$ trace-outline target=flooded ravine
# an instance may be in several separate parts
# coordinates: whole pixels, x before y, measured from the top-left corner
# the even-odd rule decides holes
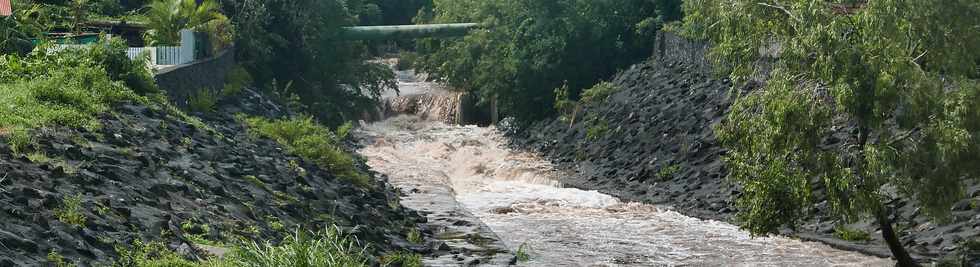
[[[437,84],[421,81],[410,71],[400,71],[398,77],[402,96],[386,95],[394,104],[411,106],[420,116],[402,115],[366,125],[356,132],[363,145],[359,152],[365,156],[373,169],[388,176],[391,182],[405,193],[401,204],[427,215],[435,235],[449,244],[453,253],[424,261],[428,266],[491,265],[507,265],[514,257],[506,251],[515,252],[524,244],[531,260],[517,263],[523,266],[894,266],[894,261],[836,249],[820,243],[805,242],[783,237],[755,238],[731,224],[697,219],[658,206],[622,202],[614,197],[597,192],[562,187],[559,183],[562,173],[549,162],[529,152],[517,151],[507,148],[505,138],[493,127],[458,126],[444,123],[452,115],[455,96]],[[503,242],[485,242],[484,238],[498,239]],[[464,256],[457,250],[469,250],[469,256]],[[506,256],[492,256],[500,252]]]
[[[367,145],[359,152],[367,157],[372,168],[387,175],[396,186],[416,188],[421,185],[446,186],[463,207],[481,220],[514,251],[522,244],[528,244],[531,260],[519,264],[530,266],[649,266],[654,265],[677,266],[732,266],[888,266],[894,264],[889,260],[834,249],[825,245],[780,237],[752,238],[745,232],[727,223],[701,220],[649,205],[621,202],[613,197],[596,192],[560,187],[557,181],[561,172],[552,169],[550,163],[530,154],[511,151],[504,144],[504,138],[493,127],[453,126],[409,116],[401,116],[365,126],[359,133]],[[417,192],[408,192],[407,200]]]

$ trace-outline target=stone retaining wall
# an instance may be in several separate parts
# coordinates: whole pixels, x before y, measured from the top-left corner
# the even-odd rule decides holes
[[[177,105],[181,107],[187,107],[188,98],[203,89],[212,90],[212,92],[218,92],[224,87],[226,74],[235,66],[234,49],[230,48],[213,57],[197,61],[184,65],[171,67],[159,70],[156,74],[155,79],[160,89],[166,91],[170,99]]]

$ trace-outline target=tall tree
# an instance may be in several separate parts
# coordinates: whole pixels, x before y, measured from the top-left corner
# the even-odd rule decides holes
[[[396,87],[393,73],[388,67],[381,64],[368,62],[369,55],[363,42],[340,41],[336,38],[341,27],[355,25],[368,18],[377,17],[376,6],[365,0],[223,0],[223,10],[230,17],[236,32],[236,57],[252,73],[259,84],[289,100],[293,104],[331,126],[336,126],[348,121],[357,120],[363,111],[373,109],[383,90]]]
[[[885,0],[863,1],[787,0],[694,0],[685,2],[685,34],[714,42],[711,55],[721,66],[730,66],[731,77],[740,81],[769,74],[762,88],[739,94],[726,121],[718,127],[719,138],[732,150],[725,158],[731,169],[731,177],[744,186],[738,217],[746,228],[755,234],[773,233],[782,225],[796,225],[809,211],[813,181],[823,183],[834,212],[847,222],[868,214],[877,220],[884,239],[901,267],[917,265],[902,245],[892,226],[893,213],[886,203],[896,197],[887,188],[897,186],[899,194],[916,199],[927,213],[938,219],[948,216],[952,204],[964,196],[962,182],[980,174],[980,108],[980,85],[976,80],[980,75],[980,2],[973,0]],[[779,57],[769,73],[758,60],[767,54]],[[844,144],[832,145],[838,138]]]
[[[435,0],[434,13],[420,14],[419,19],[431,18],[433,23],[471,22],[484,24],[486,29],[472,32],[464,38],[447,40],[421,40],[417,46],[418,52],[422,55],[417,65],[423,70],[443,80],[453,87],[477,93],[484,101],[497,97],[502,114],[523,119],[538,119],[552,115],[555,88],[568,87],[571,98],[576,99],[582,90],[593,86],[600,80],[631,64],[644,59],[650,55],[654,38],[653,34],[664,22],[679,19],[679,0],[508,0],[496,1],[474,0]]]
[[[220,7],[216,1],[212,0],[205,0],[198,3],[197,0],[155,0],[149,5],[149,9],[146,14],[149,29],[145,34],[148,42],[152,45],[173,45],[180,42],[180,36],[179,32],[184,29],[193,29],[197,27],[202,26],[213,20],[226,20],[225,16],[220,11]],[[89,1],[87,0],[73,0],[76,1]]]

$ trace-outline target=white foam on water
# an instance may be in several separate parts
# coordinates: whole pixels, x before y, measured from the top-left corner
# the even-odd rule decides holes
[[[616,198],[599,192],[560,187],[557,181],[560,174],[550,163],[532,154],[512,151],[503,145],[505,141],[496,129],[446,125],[442,123],[425,121],[409,116],[400,116],[366,126],[357,133],[369,141],[361,151],[375,170],[387,174],[395,185],[434,183],[449,185],[462,205],[481,219],[513,249],[525,243],[530,246],[532,261],[521,264],[531,266],[893,266],[893,261],[835,249],[819,243],[805,242],[783,237],[754,238],[737,227],[723,222],[697,219],[651,205],[622,202]]]

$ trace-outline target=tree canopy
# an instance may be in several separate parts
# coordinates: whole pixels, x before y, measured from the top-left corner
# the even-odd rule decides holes
[[[684,34],[713,42],[711,58],[727,69],[735,80],[746,81],[754,77],[768,77],[762,88],[746,92],[734,91],[738,96],[726,122],[718,127],[719,137],[731,150],[726,159],[731,169],[731,177],[744,186],[744,194],[738,202],[739,218],[747,229],[756,234],[772,233],[784,225],[795,225],[807,215],[812,202],[813,178],[825,188],[834,212],[845,221],[851,221],[866,213],[877,218],[886,240],[901,264],[912,264],[891,231],[890,212],[886,204],[895,196],[888,187],[897,186],[901,195],[915,198],[928,214],[940,219],[949,214],[951,204],[964,197],[962,182],[980,175],[976,163],[980,161],[980,90],[977,79],[980,75],[980,2],[969,0],[900,0],[852,1],[787,0],[783,1],[695,0],[685,2]],[[771,69],[759,63],[766,55],[778,57]]]
[[[331,125],[337,125],[356,118],[363,110],[373,107],[374,100],[378,99],[382,90],[395,87],[393,73],[384,65],[367,62],[370,56],[363,42],[336,41],[335,37],[342,26],[357,25],[368,12],[377,9],[375,4],[359,0],[279,0],[257,1],[230,0],[223,2],[225,12],[235,25],[237,57],[255,77],[259,84],[291,101],[297,107]]]
[[[440,40],[421,40],[417,46],[420,57],[418,67],[454,87],[476,93],[485,101],[497,97],[501,113],[524,119],[544,118],[553,114],[554,89],[567,86],[573,98],[577,98],[582,89],[591,87],[601,79],[610,76],[620,69],[648,57],[651,52],[656,30],[665,22],[680,19],[680,0],[633,0],[623,1],[601,0],[570,0],[548,1],[526,0],[487,1],[469,0],[435,0],[432,11],[422,13],[417,19],[422,22],[445,23],[466,22],[483,23],[487,29],[475,31],[462,39]]]

